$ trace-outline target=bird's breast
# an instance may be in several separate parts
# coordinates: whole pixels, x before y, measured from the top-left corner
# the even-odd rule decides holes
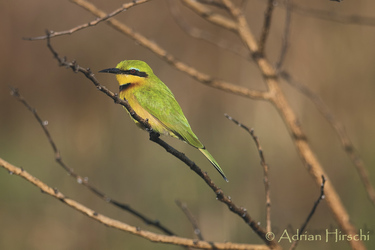
[[[138,115],[144,119],[147,119],[153,130],[161,134],[168,135],[176,137],[175,135],[170,133],[170,131],[166,129],[164,125],[158,120],[158,118],[149,113],[137,100],[134,94],[134,91],[140,91],[139,89],[137,90],[137,86],[132,86],[132,84],[128,85],[129,86],[122,88],[124,89],[120,91],[120,98],[123,99],[127,100],[129,104],[135,112]],[[135,123],[140,127],[144,130],[145,128],[132,118]]]

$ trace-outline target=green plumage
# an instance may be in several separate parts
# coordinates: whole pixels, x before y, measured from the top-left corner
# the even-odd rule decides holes
[[[225,175],[219,165],[193,132],[189,124],[173,94],[167,86],[154,74],[152,70],[145,62],[136,60],[126,60],[121,62],[114,68],[103,70],[99,72],[115,73],[120,86],[120,97],[127,100],[136,113],[143,118],[147,119],[153,130],[161,134],[164,134],[179,138],[194,147],[200,150],[227,182]]]

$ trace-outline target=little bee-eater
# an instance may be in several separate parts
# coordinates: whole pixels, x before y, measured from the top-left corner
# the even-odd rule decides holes
[[[137,60],[123,60],[114,68],[105,69],[98,72],[117,74],[116,75],[119,85],[120,98],[127,100],[129,104],[138,115],[144,119],[147,119],[153,130],[158,133],[171,136],[179,139],[200,150],[227,182],[226,176],[219,165],[193,132],[177,101],[175,100],[174,96],[170,90],[154,73],[147,63]],[[144,129],[142,125],[135,121],[137,125]]]

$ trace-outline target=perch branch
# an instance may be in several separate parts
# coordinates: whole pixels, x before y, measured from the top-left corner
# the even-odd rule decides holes
[[[215,242],[209,242],[173,236],[162,235],[147,231],[141,229],[113,219],[99,213],[79,203],[72,199],[68,198],[62,193],[55,188],[50,187],[23,169],[13,165],[0,158],[0,166],[8,171],[10,174],[19,176],[36,186],[44,193],[49,195],[59,200],[68,206],[82,213],[90,218],[99,222],[107,226],[139,236],[154,242],[171,244],[203,249],[246,249],[263,250],[270,249],[265,245],[260,245],[240,244],[228,242],[223,243]]]
[[[11,94],[19,101],[31,111],[38,122],[42,128],[54,152],[56,162],[67,171],[69,175],[76,179],[77,183],[84,185],[86,187],[96,195],[113,205],[130,213],[135,216],[144,221],[145,224],[153,226],[157,228],[162,231],[168,235],[175,235],[173,232],[161,224],[159,220],[153,220],[148,218],[128,205],[115,200],[110,197],[89,183],[88,178],[82,178],[79,174],[75,173],[73,169],[67,166],[63,161],[60,153],[48,129],[47,130],[47,125],[39,115],[36,110],[28,104],[24,97],[20,94],[18,89],[11,87]]]
[[[230,211],[236,214],[242,218],[246,224],[250,226],[269,247],[274,248],[279,248],[278,244],[274,241],[268,241],[265,236],[266,232],[261,228],[257,222],[252,219],[246,209],[242,207],[239,207],[227,196],[224,193],[210,178],[207,173],[202,171],[199,167],[184,154],[175,149],[159,138],[159,134],[152,131],[152,129],[148,122],[135,113],[126,100],[122,100],[115,94],[99,83],[89,68],[84,68],[78,65],[75,61],[71,62],[67,62],[65,58],[60,57],[51,45],[49,37],[47,39],[47,45],[54,57],[59,62],[59,66],[63,66],[72,69],[75,73],[79,72],[83,74],[95,85],[97,89],[111,98],[117,103],[125,107],[131,116],[148,130],[150,135],[150,140],[158,144],[171,154],[186,164],[192,170],[201,177],[214,192],[218,200],[227,205]],[[48,30],[46,34],[49,34]]]
[[[203,73],[192,67],[178,60],[172,55],[155,43],[145,37],[139,33],[133,31],[130,27],[119,21],[113,18],[112,19],[108,19],[106,23],[111,26],[111,27],[128,36],[139,44],[150,50],[157,55],[173,66],[177,69],[187,74],[198,81],[208,86],[215,88],[220,89],[226,92],[249,98],[263,100],[268,100],[270,97],[267,92],[253,90],[243,87],[227,82],[215,79],[208,75]],[[106,13],[99,9],[91,3],[85,0],[69,0],[72,2],[83,8],[98,17],[105,17]]]

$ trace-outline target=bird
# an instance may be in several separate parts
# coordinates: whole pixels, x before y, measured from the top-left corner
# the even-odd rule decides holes
[[[217,162],[204,146],[199,140],[192,130],[190,125],[181,108],[170,89],[154,74],[152,69],[146,62],[139,60],[123,60],[114,68],[103,69],[98,72],[103,73],[110,73],[115,74],[119,85],[119,98],[126,100],[135,112],[137,114],[148,122],[154,132],[162,135],[166,135],[177,138],[198,149],[209,161],[216,169],[224,179],[228,182],[227,178]],[[142,129],[147,129],[137,121],[132,118],[135,123]]]

